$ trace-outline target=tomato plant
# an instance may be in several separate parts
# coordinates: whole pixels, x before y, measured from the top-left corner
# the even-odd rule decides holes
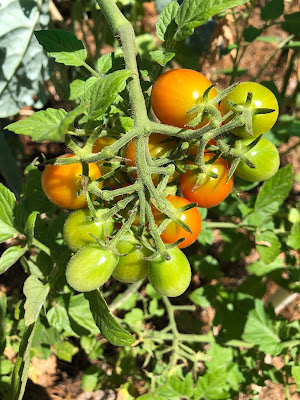
[[[236,113],[233,108],[228,102],[227,99],[238,105],[244,105],[246,101],[248,93],[252,93],[253,98],[249,107],[253,113],[258,108],[266,108],[274,110],[273,112],[265,114],[264,113],[252,115],[252,119],[253,139],[265,133],[273,127],[278,117],[279,108],[277,100],[274,94],[269,89],[258,83],[252,82],[241,82],[222,100],[222,111],[224,115],[231,110],[234,113],[229,117],[229,121],[235,117]],[[250,138],[250,136],[245,129],[245,126],[240,126],[231,130],[232,133],[241,138]]]
[[[151,254],[151,251],[145,247],[142,243],[135,238],[132,232],[129,232],[118,242],[117,249],[120,254],[126,254],[125,256],[121,256],[115,269],[113,273],[113,277],[118,280],[125,283],[132,283],[141,280],[147,276],[148,262],[145,258]]]
[[[180,248],[184,248],[191,245],[197,238],[200,233],[202,223],[200,214],[198,210],[194,207],[178,215],[179,219],[184,222],[190,227],[191,233],[186,231],[175,222],[173,221],[169,223],[161,235],[162,240],[166,243],[173,243],[179,239],[184,237],[184,240],[176,247]],[[190,203],[191,202],[182,197],[176,196],[168,196],[167,199],[172,205],[175,208],[180,208]],[[160,224],[165,218],[165,216],[156,210],[154,215],[156,222]]]
[[[162,123],[183,128],[187,128],[187,124],[196,116],[193,114],[188,114],[189,110],[196,105],[201,103],[204,93],[212,84],[205,76],[198,72],[186,69],[178,69],[174,70],[168,71],[161,75],[159,77],[154,83],[151,94],[151,102],[152,108],[156,116]],[[214,98],[217,94],[216,90],[212,88],[209,93],[209,99]],[[205,118],[196,128],[205,125],[209,121]]]
[[[187,170],[185,174],[181,175],[179,184],[183,194],[189,201],[197,203],[199,207],[207,208],[216,206],[226,198],[231,191],[233,184],[233,178],[232,176],[226,184],[229,168],[229,167],[226,161],[222,157],[218,157],[212,164],[206,164],[208,169],[219,176],[215,178],[203,174],[200,178],[202,180],[198,183],[199,176],[199,172],[192,170]],[[205,153],[204,159],[206,163],[214,157],[214,155],[210,153]]]
[[[199,145],[195,143],[191,143],[188,150],[189,154],[194,155],[196,156],[198,152],[199,148]],[[215,139],[210,139],[207,144],[210,145],[214,145],[214,147],[217,143]],[[206,152],[210,152],[210,150],[206,148],[204,151]]]
[[[80,292],[84,292],[91,291],[100,287],[110,278],[118,262],[118,257],[114,255],[111,251],[101,249],[98,245],[92,244],[88,244],[76,252],[71,258],[66,267],[66,275],[67,281],[71,287]]]
[[[246,151],[245,156],[255,165],[254,169],[249,167],[245,162],[241,161],[238,165],[234,173],[241,178],[247,181],[253,182],[258,181],[264,181],[272,177],[277,171],[279,167],[280,162],[279,155],[278,151],[274,144],[267,140],[268,139],[261,138],[258,143],[247,152]],[[242,147],[249,145],[254,139],[246,139],[241,141]]]
[[[101,218],[107,210],[103,208],[96,209],[97,220],[93,220],[89,209],[85,208],[76,211],[70,214],[65,222],[64,227],[64,232],[63,232],[65,241],[70,249],[75,252],[86,245],[92,243],[96,244],[96,241],[91,235],[103,240],[113,232],[114,222],[112,218],[102,221]]]
[[[190,284],[191,276],[191,271],[189,261],[181,250],[176,247],[168,250],[170,261],[162,257],[157,260],[152,260],[149,262],[148,275],[149,281],[156,291],[163,295],[170,297],[177,297],[184,293]]]
[[[52,203],[58,206],[69,209],[77,209],[87,206],[87,201],[85,195],[81,194],[77,197],[77,193],[82,187],[82,167],[81,163],[73,163],[75,164],[59,165],[47,165],[42,175],[42,187],[46,195]],[[98,166],[94,163],[89,163],[89,176],[91,180],[98,180],[102,175]],[[59,158],[66,158],[73,157],[73,154],[65,154]],[[99,188],[101,188],[103,184],[99,182]]]

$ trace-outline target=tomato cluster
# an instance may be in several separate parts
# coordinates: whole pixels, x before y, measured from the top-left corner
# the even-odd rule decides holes
[[[256,83],[240,83],[219,103],[213,100],[218,95],[211,82],[198,72],[184,69],[165,72],[154,83],[151,96],[151,104],[154,113],[161,123],[184,129],[198,129],[207,126],[216,115],[220,115],[219,125],[229,123],[243,112],[248,116],[247,129],[245,125],[232,128],[231,132],[239,138],[233,151],[224,152],[216,134],[216,140],[210,135],[204,143],[194,138],[190,140],[184,154],[178,151],[185,138],[153,132],[148,136],[147,158],[160,165],[161,160],[167,160],[166,164],[175,164],[175,170],[161,186],[163,175],[155,170],[151,173],[152,182],[158,191],[163,187],[166,202],[163,208],[151,200],[151,210],[157,233],[156,240],[149,224],[145,224],[143,231],[147,233],[142,240],[136,232],[141,232],[138,212],[132,224],[113,246],[109,246],[138,203],[136,199],[111,216],[106,212],[127,197],[124,193],[114,198],[114,202],[94,202],[93,215],[87,207],[86,189],[89,182],[96,181],[98,189],[109,190],[127,187],[140,178],[136,165],[136,140],[132,140],[119,153],[120,162],[115,170],[114,162],[99,161],[95,163],[89,163],[88,177],[83,177],[82,163],[62,165],[47,165],[42,176],[42,186],[46,195],[54,204],[74,211],[67,218],[64,227],[64,239],[74,253],[67,266],[66,275],[68,283],[77,291],[91,291],[103,285],[111,276],[124,283],[132,283],[147,277],[154,288],[161,294],[172,297],[182,294],[189,285],[191,277],[190,264],[181,249],[189,246],[195,242],[201,231],[201,215],[195,206],[207,208],[218,206],[230,193],[233,186],[233,177],[229,166],[237,159],[235,174],[248,181],[266,180],[275,174],[279,166],[279,158],[277,148],[266,139],[254,140],[271,128],[277,119],[278,105],[275,97],[268,89]],[[91,153],[99,153],[107,146],[113,145],[117,141],[117,137],[101,136],[94,143]],[[157,245],[157,237],[166,245],[164,251]],[[197,119],[198,110],[203,110],[202,120]],[[74,154],[67,154],[60,157],[67,158]],[[89,200],[94,201],[96,197],[92,194]],[[251,125],[252,137],[248,132]],[[195,117],[198,123],[192,123]],[[162,212],[166,208],[170,211]]]

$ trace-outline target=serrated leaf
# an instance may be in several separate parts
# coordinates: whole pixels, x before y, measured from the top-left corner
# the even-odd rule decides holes
[[[156,33],[159,39],[166,42],[167,41],[172,40],[174,34],[176,30],[177,26],[175,22],[175,18],[179,8],[177,1],[171,1],[163,10],[159,16],[158,21],[156,25]]]
[[[27,219],[25,227],[24,232],[26,236],[28,245],[30,246],[34,237],[34,231],[36,220],[37,217],[39,213],[37,211],[33,211],[29,216]]]
[[[192,34],[195,28],[200,26],[207,22],[209,18],[219,13],[224,11],[229,8],[244,4],[248,1],[242,0],[208,0],[204,2],[203,0],[184,0],[178,11],[176,15],[175,22],[177,23],[178,27],[174,37],[175,41],[180,41],[185,39]]]
[[[173,395],[175,395],[179,397],[180,398],[184,397],[185,398],[192,398],[193,393],[194,391],[193,386],[194,382],[193,380],[192,373],[188,373],[183,380],[176,376],[171,376],[169,380],[168,379],[167,387]]]
[[[255,309],[250,311],[248,315],[247,320],[245,327],[245,331],[243,335],[243,339],[258,346],[259,350],[266,353],[270,354],[274,356],[279,354],[282,348],[281,341],[279,337],[276,332],[276,330],[272,323],[272,321],[267,315],[265,311],[263,302],[257,298],[255,301]]]
[[[0,182],[0,243],[1,243],[13,237],[13,236],[19,232],[14,228],[14,218],[13,211],[15,207],[16,203],[16,199],[14,194]]]
[[[285,267],[283,260],[279,258],[268,264],[266,264],[262,261],[258,261],[251,264],[247,266],[247,270],[257,276],[264,276],[273,271],[279,269],[284,269]]]
[[[69,342],[60,342],[62,343],[57,343],[54,345],[55,349],[55,353],[58,359],[68,362],[71,362],[74,354],[75,355],[79,350],[78,347],[75,346]]]
[[[266,2],[264,7],[261,10],[261,18],[263,21],[267,21],[276,19],[280,17],[280,16],[284,14],[284,1],[282,0],[271,0]]]
[[[97,61],[97,66],[99,70],[100,73],[106,74],[112,68],[114,60],[114,52],[110,52],[100,57]]]
[[[46,298],[47,298],[50,288],[49,284],[43,285],[41,281],[34,275],[30,275],[26,280],[24,284],[24,289],[23,289],[26,300],[24,305],[25,313],[25,326],[29,326],[37,320],[38,316]]]
[[[259,254],[260,258],[264,261],[265,264],[269,264],[276,259],[279,254],[280,249],[281,245],[279,240],[277,236],[274,232],[270,231],[267,231],[263,232],[257,232],[255,236],[256,244],[256,249]]]
[[[198,305],[203,308],[209,307],[210,305],[210,303],[206,296],[204,294],[204,287],[202,287],[195,290],[190,294],[189,293],[189,298],[194,304]]]
[[[175,55],[175,53],[170,52],[166,53],[166,54],[159,50],[157,50],[150,52],[151,59],[153,60],[162,66],[163,66],[169,62]]]
[[[262,224],[264,220],[278,211],[279,207],[284,201],[288,195],[291,189],[292,185],[292,166],[291,164],[278,170],[276,174],[265,182],[264,183],[261,188],[256,199],[254,209],[254,217]]]
[[[88,118],[94,120],[101,116],[108,108],[112,104],[115,99],[117,94],[123,90],[124,90],[126,84],[126,80],[132,75],[132,71],[123,69],[116,71],[108,75],[103,78],[98,79],[94,84],[91,89],[91,98],[90,96],[91,104],[88,110]]]
[[[82,79],[76,79],[70,83],[68,90],[67,98],[70,100],[76,100],[82,97],[84,93],[84,89],[86,81]]]
[[[131,312],[126,313],[125,317],[124,318],[124,322],[125,322],[129,325],[138,326],[142,326],[143,318],[144,313],[143,312],[141,309],[135,308],[130,311]],[[155,298],[154,300],[156,300]]]
[[[112,344],[117,346],[121,346],[130,345],[134,343],[135,339],[120,325],[117,322],[111,314],[108,308],[106,303],[101,294],[97,289],[93,291],[84,293],[85,298],[89,301],[90,308],[96,324],[100,330],[103,336]]]
[[[229,386],[227,383],[227,372],[226,367],[222,366],[213,371],[208,371],[205,375],[198,378],[195,390],[195,398],[198,399],[210,400],[214,400],[229,399]]]
[[[35,331],[36,324],[34,323],[27,327],[26,327],[22,337],[17,358],[15,362],[14,370],[13,370],[11,387],[12,391],[12,400],[22,400],[24,394],[27,381],[30,363],[30,351]]]
[[[64,307],[59,304],[55,304],[52,308],[49,309],[46,315],[48,321],[50,325],[54,327],[59,333],[62,329],[68,332],[70,332],[69,325],[69,320],[67,312],[65,307]]]
[[[300,247],[300,224],[298,223],[294,223],[291,229],[291,231],[287,239],[287,242],[286,242],[288,246],[295,250],[298,250]]]
[[[66,31],[58,29],[49,30],[35,31],[36,38],[43,47],[45,51],[49,52],[49,55],[55,58],[56,62],[65,64],[66,65],[77,66],[81,66],[84,64],[87,54],[82,42],[71,32]]]
[[[4,273],[5,272],[18,261],[19,258],[24,255],[28,248],[27,246],[23,248],[18,246],[14,246],[10,247],[6,250],[4,252],[1,256],[0,261],[0,274]]]
[[[49,6],[48,1],[30,1],[22,2],[14,0],[8,0],[1,2],[0,11],[0,40],[1,44],[0,55],[0,64],[1,68],[0,81],[0,118],[4,118],[18,113],[19,109],[24,105],[40,108],[44,106],[48,99],[48,95],[45,89],[44,80],[49,79],[49,73],[48,58],[41,47],[33,34],[35,29],[44,29],[48,26],[49,20]],[[38,100],[36,103],[36,96]]]

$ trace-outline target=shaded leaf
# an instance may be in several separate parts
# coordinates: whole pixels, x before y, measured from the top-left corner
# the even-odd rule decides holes
[[[34,275],[30,275],[26,280],[24,284],[24,294],[26,298],[26,301],[24,305],[25,313],[25,326],[29,326],[37,320],[38,316],[46,298],[47,298],[50,288],[49,284],[43,285],[41,281]]]

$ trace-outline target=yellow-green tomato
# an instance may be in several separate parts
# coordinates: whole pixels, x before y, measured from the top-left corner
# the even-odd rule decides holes
[[[277,149],[274,144],[267,140],[268,139],[261,138],[259,142],[251,149],[244,155],[255,165],[255,169],[249,167],[242,161],[239,163],[234,173],[241,178],[247,181],[253,182],[260,181],[264,181],[272,177],[277,171],[279,167],[280,163],[279,154]],[[254,139],[242,140],[242,147],[249,145]]]
[[[81,249],[71,257],[66,269],[66,278],[69,285],[79,292],[86,292],[94,290],[103,285],[111,276],[118,262],[118,257],[114,255],[111,251],[101,249],[98,245],[90,244],[81,248]]]
[[[251,92],[253,96],[251,104],[251,109],[264,108],[274,109],[273,112],[266,114],[256,114],[252,116],[253,139],[270,130],[277,120],[279,107],[276,97],[269,89],[258,83],[252,82],[242,82],[235,87],[221,102],[221,108],[223,116],[230,111],[233,111],[233,113],[228,120],[233,119],[236,113],[228,103],[227,100],[230,100],[238,105],[245,105],[248,93]],[[237,136],[243,138],[251,138],[245,129],[245,125],[240,127],[236,127],[230,131]]]
[[[167,251],[172,259],[168,261],[161,257],[159,260],[152,260],[149,262],[148,275],[149,280],[154,289],[161,294],[170,297],[176,297],[185,292],[189,285],[191,280],[191,271],[189,261],[179,248],[175,247]]]
[[[100,220],[102,216],[107,210],[101,208],[96,211],[97,221],[91,219],[92,217],[90,212],[88,208],[84,208],[76,211],[70,214],[66,220],[64,226],[64,238],[66,243],[71,250],[75,252],[86,245],[92,243],[96,244],[96,240],[89,234],[91,234],[100,239],[105,240],[105,237],[110,235],[113,230],[114,223],[112,218],[104,221]]]
[[[113,273],[113,277],[118,280],[125,283],[133,283],[139,281],[147,276],[148,264],[150,263],[146,260],[144,258],[150,255],[151,251],[144,246],[135,238],[133,234],[129,233],[124,236],[117,246],[117,249],[120,254],[124,254],[128,253],[126,256],[120,257],[117,265]]]

